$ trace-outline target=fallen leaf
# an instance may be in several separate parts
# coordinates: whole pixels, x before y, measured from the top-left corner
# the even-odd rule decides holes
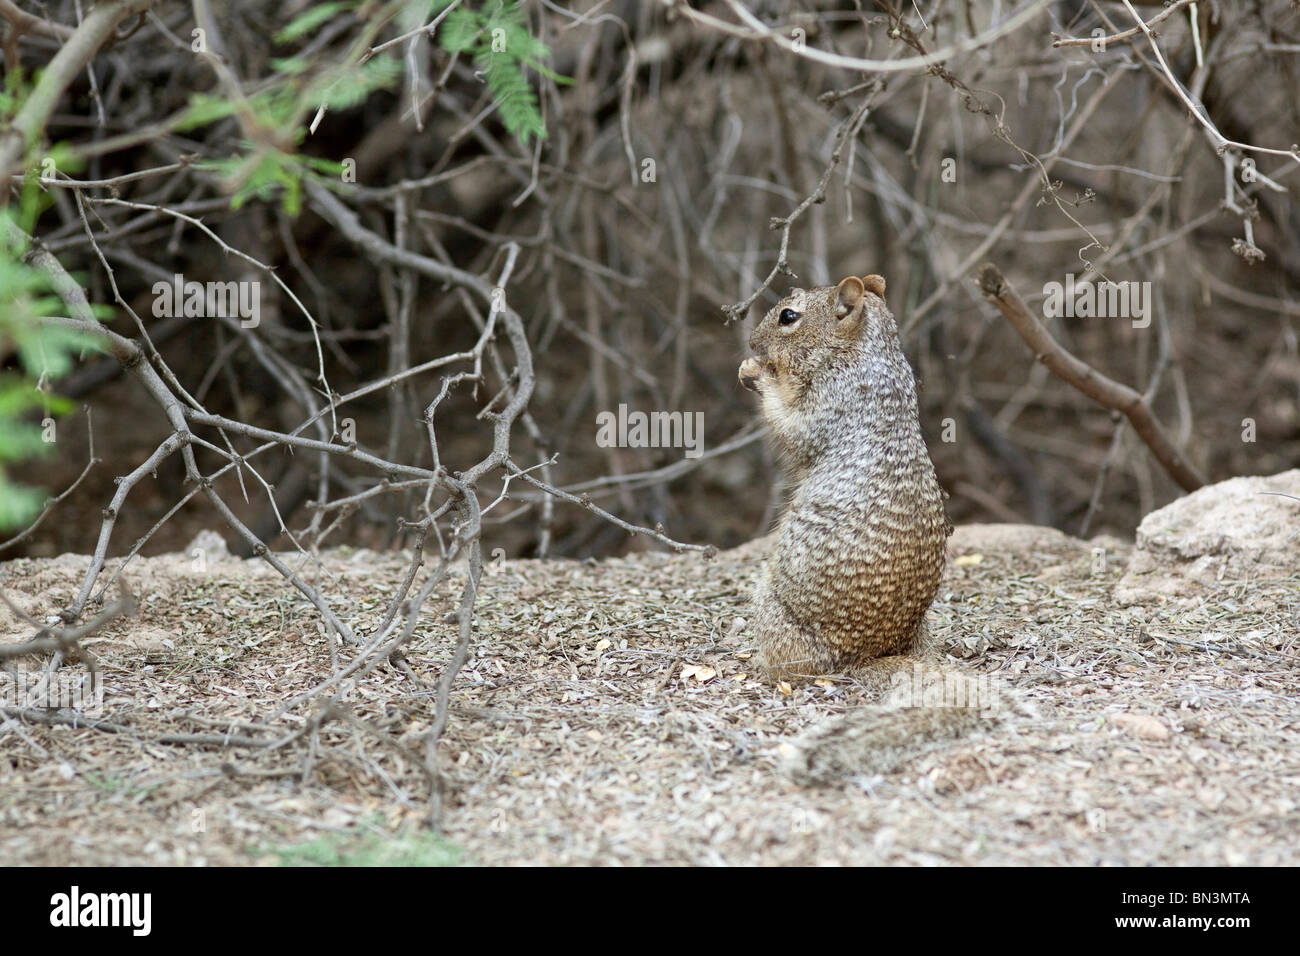
[[[716,671],[712,668],[706,665],[684,665],[680,673],[680,679],[687,680],[693,678],[698,682],[702,683],[706,682],[716,676]]]
[[[960,556],[954,559],[954,564],[959,567],[973,566],[979,564],[983,561],[983,554],[969,554]]]

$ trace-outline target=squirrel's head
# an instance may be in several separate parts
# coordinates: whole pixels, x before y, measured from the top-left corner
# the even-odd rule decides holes
[[[755,355],[741,364],[738,374],[741,384],[763,396],[765,409],[771,414],[775,407],[791,408],[796,405],[811,381],[825,368],[852,362],[875,342],[896,342],[896,331],[884,301],[885,279],[877,274],[863,277],[849,276],[835,285],[806,290],[796,289],[772,308],[755,327],[748,342]]]

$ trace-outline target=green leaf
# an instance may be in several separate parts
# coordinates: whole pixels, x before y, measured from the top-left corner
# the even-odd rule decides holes
[[[335,71],[317,78],[308,88],[307,95],[311,101],[321,103],[332,109],[342,110],[358,105],[373,91],[391,86],[401,77],[403,67],[396,59],[386,56],[378,56],[362,65]]]
[[[182,115],[172,123],[172,129],[182,131],[210,124],[216,120],[225,118],[233,114],[235,107],[231,101],[205,94],[193,94],[190,98],[189,105]]]
[[[272,196],[274,186],[284,181],[283,162],[284,154],[274,150],[266,150],[257,160],[251,171],[232,199],[232,209],[238,209],[250,198],[256,197],[265,200]]]
[[[438,29],[437,38],[440,46],[448,52],[455,53],[467,52],[476,46],[483,23],[479,13],[462,6],[450,12]]]
[[[47,455],[52,449],[51,444],[44,441],[41,426],[26,422],[10,420],[4,423],[4,427],[0,429],[0,461],[18,461]]]
[[[508,131],[527,145],[530,135],[535,135],[540,139],[545,139],[547,135],[544,121],[539,110],[535,92],[524,76],[519,64],[504,54],[494,54],[489,51],[475,56],[475,63],[484,75],[486,82],[496,101],[502,121]]]
[[[299,75],[308,71],[311,67],[311,61],[305,57],[296,56],[287,58],[271,58],[269,62],[273,69],[279,72],[291,75]]]
[[[338,161],[306,155],[298,157],[302,165],[320,174],[336,180],[340,178],[344,169],[343,163]]]
[[[32,85],[25,71],[20,64],[15,64],[12,69],[7,69],[10,64],[6,63],[6,70],[3,81],[3,88],[0,92],[0,116],[10,120],[18,111],[30,93]]]
[[[536,93],[523,72],[523,65],[558,83],[573,82],[546,67],[544,63],[551,56],[549,48],[529,31],[525,9],[518,0],[498,0],[495,4],[478,11],[462,6],[449,13],[438,30],[438,42],[445,50],[455,53],[472,52],[475,65],[482,74],[497,105],[500,117],[507,130],[527,146],[530,136],[545,139],[547,134]]]
[[[326,2],[313,7],[296,18],[275,35],[276,43],[288,43],[313,31],[319,26],[331,19],[338,13],[358,6],[353,2]]]
[[[62,415],[75,409],[75,402],[66,397],[46,392],[37,388],[29,381],[10,375],[0,382],[0,421],[17,418],[32,408],[40,407],[49,414]]]
[[[45,504],[46,494],[38,489],[15,484],[9,481],[4,472],[0,470],[0,528],[11,530],[23,527],[39,514]]]
[[[103,340],[96,335],[43,321],[48,317],[64,314],[65,305],[53,291],[47,274],[22,260],[31,242],[19,236],[10,241],[0,243],[0,350],[16,353],[24,374],[0,374],[0,461],[16,462],[50,454],[53,446],[44,440],[44,430],[29,419],[34,409],[43,409],[47,415],[67,413],[76,406],[71,400],[37,388],[39,377],[58,378],[72,370],[74,356],[83,351],[104,349]],[[23,525],[44,506],[44,494],[41,490],[11,483],[0,468],[0,530]],[[22,228],[25,214],[14,215],[12,208],[0,212]],[[105,312],[102,306],[95,309],[96,315]],[[24,203],[29,191],[24,187]]]
[[[56,380],[66,375],[73,369],[72,353],[84,350],[103,351],[104,343],[97,337],[80,331],[59,326],[42,324],[35,321],[29,323],[20,323],[11,333],[18,347],[20,362],[27,373],[33,377],[47,376]]]
[[[16,418],[29,409],[40,404],[38,397],[41,393],[31,383],[17,379],[12,376],[7,376],[5,381],[0,386],[0,421]]]

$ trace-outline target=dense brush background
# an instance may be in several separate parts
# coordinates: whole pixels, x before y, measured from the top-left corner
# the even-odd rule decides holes
[[[327,4],[252,2],[158,3],[81,75],[55,113],[44,141],[81,152],[80,180],[104,180],[189,159],[185,168],[82,193],[134,204],[89,203],[85,219],[68,188],[55,188],[34,232],[100,304],[115,300],[95,243],[177,379],[211,411],[277,431],[297,428],[305,409],[255,354],[265,347],[314,377],[316,350],[303,315],[263,276],[262,326],[246,334],[205,318],[172,322],[152,317],[153,283],[178,273],[197,281],[259,278],[259,274],[167,208],[200,220],[225,243],[271,266],[321,323],[325,371],[336,394],[474,343],[482,316],[456,291],[373,262],[317,215],[311,196],[282,185],[231,196],[258,179],[259,150],[355,165],[357,188],[340,194],[367,229],[425,255],[495,277],[506,239],[521,246],[507,295],[526,323],[536,369],[535,436],[517,427],[513,455],[524,466],[558,454],[551,476],[635,524],[663,526],[675,539],[730,547],[768,530],[782,502],[780,467],[755,431],[753,398],[735,383],[749,327],[786,289],[881,272],[921,384],[921,417],[954,522],[1031,521],[1073,532],[1131,534],[1141,516],[1181,493],[1124,423],[1048,373],[972,284],[966,260],[1010,214],[985,254],[1036,308],[1046,285],[1100,262],[1107,278],[1151,282],[1154,320],[1144,330],[1120,319],[1052,319],[1050,329],[1080,359],[1140,392],[1210,480],[1280,471],[1300,461],[1297,160],[1275,155],[1218,151],[1169,86],[1146,39],[1054,48],[1052,39],[1122,31],[1134,23],[1122,3],[1052,3],[1016,30],[935,66],[873,75],[821,64],[648,2],[464,2],[465,12],[509,19],[520,60],[475,59],[471,21],[446,20],[469,38],[415,37],[343,75],[344,92],[310,133],[314,110],[271,130],[266,119],[194,112],[231,99],[217,69],[190,47],[197,26],[246,97],[286,88],[432,19],[446,3]],[[1200,95],[1210,120],[1230,140],[1286,150],[1300,139],[1300,7],[1288,0],[1184,6],[1156,28],[1169,71]],[[170,431],[156,405],[112,360],[89,353],[54,388],[80,405],[62,418],[52,455],[9,472],[56,493],[85,467],[88,421],[101,462],[45,525],[3,557],[92,551],[114,477],[133,470]],[[916,56],[979,35],[1029,3],[864,3],[752,4],[759,18],[819,49],[878,60]],[[428,466],[431,456],[421,414],[442,381],[434,372],[349,405],[359,444],[391,459]],[[619,407],[704,413],[706,454],[735,439],[736,448],[685,463],[680,449],[602,449],[595,444],[597,413]],[[490,424],[476,415],[504,385],[490,366],[483,385],[458,388],[436,417],[444,462],[453,470],[479,460],[490,444]],[[566,504],[555,509],[549,555],[583,557],[656,546]],[[175,457],[133,492],[109,553],[122,553],[186,492]],[[321,543],[391,546],[403,540],[392,518],[418,501],[373,498]],[[290,526],[303,525],[315,459],[283,453],[259,459]],[[494,513],[484,543],[521,557],[538,553],[541,509],[527,494]],[[826,178],[825,197],[793,222],[789,266],[736,323],[722,309],[754,294],[777,262],[782,234],[769,221],[788,216]],[[175,550],[220,519],[197,496],[152,536],[144,553]],[[7,28],[6,75],[41,69],[62,41]],[[263,488],[221,485],[234,510],[269,540],[276,528]],[[58,24],[78,22],[74,3],[17,4]],[[330,493],[349,495],[373,481],[341,462]],[[734,24],[730,5],[704,1],[694,9]],[[1245,155],[1281,189],[1242,178]],[[109,327],[137,337],[121,307]],[[1196,11],[1203,66],[1199,67],[1189,14]],[[1243,247],[1246,214],[1258,254]]]

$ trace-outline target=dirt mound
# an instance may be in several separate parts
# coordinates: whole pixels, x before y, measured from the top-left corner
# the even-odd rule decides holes
[[[1300,469],[1269,476],[1235,478],[1203,488],[1146,516],[1137,532],[1136,546],[1128,569],[1116,590],[1116,599],[1123,604],[1140,604],[1170,599],[1197,601],[1200,588],[1213,587],[1223,580],[1247,580],[1288,578],[1300,570]]]
[[[949,549],[956,554],[990,552],[1063,556],[1073,555],[1086,550],[1089,545],[1054,528],[1043,526],[1002,523],[964,525],[955,528],[949,540]]]

